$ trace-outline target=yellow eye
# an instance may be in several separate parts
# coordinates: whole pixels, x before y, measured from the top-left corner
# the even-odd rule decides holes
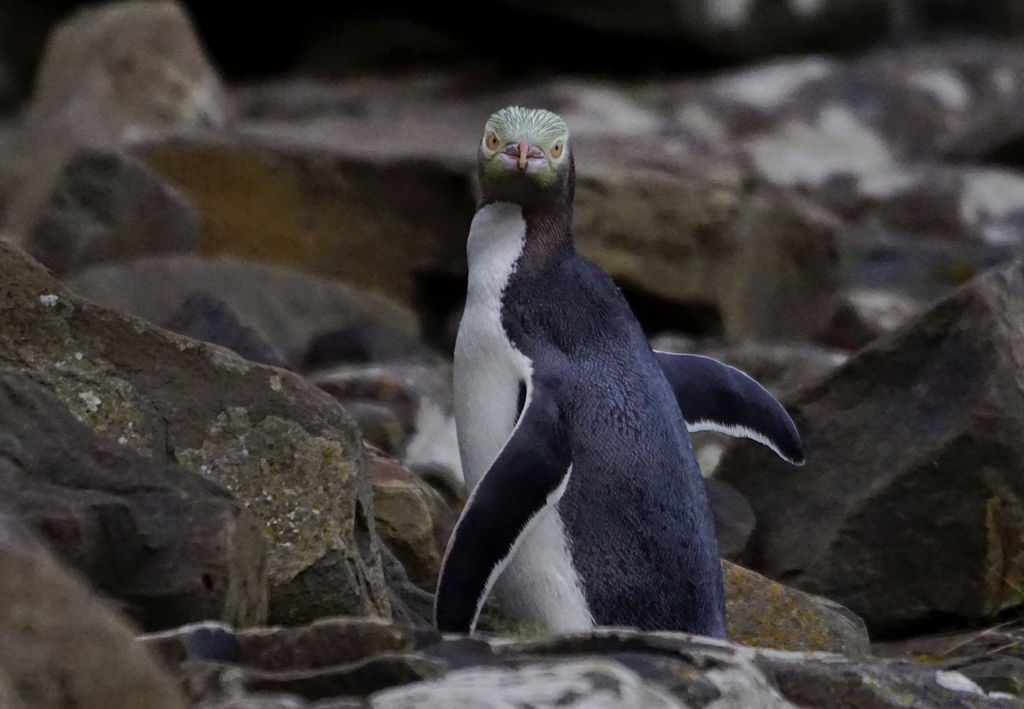
[[[552,147],[550,152],[553,159],[558,159],[562,154],[564,149],[564,145],[561,141],[557,141]]]
[[[485,141],[486,146],[491,150],[497,150],[500,145],[500,142],[497,135],[493,132],[487,134]]]

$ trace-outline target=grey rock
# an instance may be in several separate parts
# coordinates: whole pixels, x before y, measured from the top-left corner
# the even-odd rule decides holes
[[[826,379],[796,395],[787,405],[803,436],[808,464],[799,469],[780,464],[754,446],[732,447],[723,458],[715,475],[737,487],[753,505],[758,522],[746,556],[754,569],[802,589],[835,599],[862,616],[875,632],[891,634],[927,629],[936,618],[982,621],[1019,602],[1022,510],[1020,506],[1024,431],[1024,384],[1020,375],[1024,350],[1024,268],[1019,263],[987,273],[861,352]]]
[[[83,709],[104,709],[117,706],[126,709],[185,709],[185,702],[169,676],[134,639],[131,627],[108,604],[100,600],[74,573],[67,570],[22,526],[10,516],[0,514],[0,563],[5,571],[0,576],[0,698],[7,709],[33,709],[37,707],[79,707]]]
[[[0,358],[9,369],[27,374],[54,392],[89,427],[144,455],[183,465],[228,488],[261,523],[269,538],[270,617],[306,618],[349,612],[387,617],[389,613],[372,519],[372,501],[365,456],[357,428],[332,398],[289,372],[248,362],[224,349],[168,333],[144,321],[110,311],[73,296],[39,266],[5,242],[0,242]]]
[[[225,257],[210,259],[193,256],[169,256],[139,259],[131,262],[101,266],[86,271],[68,280],[71,289],[97,303],[159,323],[166,323],[176,315],[190,296],[200,293],[224,303],[246,326],[252,328],[263,341],[283,354],[292,368],[302,367],[310,343],[321,333],[344,331],[374,323],[395,331],[403,338],[416,340],[420,333],[415,314],[383,297],[357,289],[347,284],[311,275],[292,269]]]
[[[85,149],[72,155],[62,169],[47,202],[41,208],[24,242],[25,249],[61,277],[97,263],[120,260],[140,255],[194,251],[199,245],[201,224],[199,214],[189,200],[144,163],[124,153]]]
[[[661,688],[646,682],[634,672],[616,662],[597,658],[539,663],[527,663],[515,668],[495,667],[472,668],[456,671],[430,683],[420,683],[379,693],[370,699],[370,706],[381,709],[446,708],[456,706],[474,706],[492,709],[513,709],[517,707],[580,707],[607,708],[633,706],[655,709],[682,709],[686,706]],[[785,702],[764,702],[760,695],[755,698],[765,707],[789,707]],[[746,701],[754,699],[753,695],[747,695]]]
[[[0,489],[6,508],[37,532],[64,561],[122,604],[122,609],[144,628],[155,629],[213,617],[239,626],[264,622],[267,614],[266,542],[255,519],[223,489],[193,472],[143,456],[98,435],[74,418],[57,396],[25,376],[8,374],[0,367]]]
[[[720,555],[727,560],[736,561],[742,558],[746,545],[755,526],[756,520],[750,503],[733,486],[711,477],[705,481],[708,498],[714,515],[716,533]]]
[[[223,302],[204,293],[195,293],[184,300],[179,308],[163,325],[168,329],[186,336],[228,348],[240,356],[251,361],[272,366],[287,367],[283,356],[264,341],[256,331],[242,323],[234,312]]]

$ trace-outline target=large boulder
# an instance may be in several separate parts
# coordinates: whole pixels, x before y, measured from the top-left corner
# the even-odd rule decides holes
[[[162,628],[202,619],[216,619],[242,626],[265,622],[267,609],[266,543],[259,526],[250,513],[219,486],[179,466],[145,457],[110,439],[97,435],[71,415],[56,395],[22,375],[8,374],[0,367],[0,493],[4,506],[43,537],[64,561],[86,576],[91,583],[120,602],[125,611],[146,629]]]
[[[345,332],[372,325],[390,329],[400,337],[415,339],[419,334],[419,326],[414,313],[385,298],[341,282],[318,277],[292,269],[242,259],[225,257],[208,259],[197,256],[178,255],[161,257],[157,256],[95,267],[67,279],[68,286],[74,291],[104,306],[142,317],[154,323],[167,324],[182,317],[186,302],[197,295],[221,302],[247,327],[252,328],[261,339],[281,353],[293,368],[302,365],[313,342],[323,334]],[[201,331],[191,330],[190,335],[205,340]]]
[[[270,614],[276,620],[303,620],[334,613],[389,615],[373,523],[372,500],[362,440],[354,423],[330,396],[284,370],[253,364],[221,348],[173,335],[144,321],[100,308],[68,292],[39,266],[4,241],[0,245],[0,358],[5,368],[29,376],[50,389],[85,425],[141,454],[181,464],[224,486],[248,507],[269,536]]]
[[[901,633],[954,619],[979,622],[1019,603],[1024,554],[1024,443],[1024,266],[1016,263],[984,275],[860,353],[826,379],[796,395],[787,405],[803,436],[808,465],[794,469],[754,446],[735,446],[724,457],[715,474],[740,490],[753,504],[758,524],[748,548],[748,561],[758,572],[838,601],[859,613],[877,633]]]
[[[69,706],[81,709],[185,709],[184,701],[172,680],[133,636],[133,629],[106,603],[97,598],[80,579],[60,565],[44,546],[10,516],[0,514],[0,649],[0,704],[7,709],[61,709]]]
[[[17,236],[26,238],[65,161],[80,147],[115,147],[147,129],[162,126],[221,126],[227,122],[231,111],[222,83],[207,58],[192,23],[179,3],[135,0],[82,9],[61,23],[52,33],[36,77],[34,93],[24,113],[20,163],[25,182],[11,206],[6,224]]]

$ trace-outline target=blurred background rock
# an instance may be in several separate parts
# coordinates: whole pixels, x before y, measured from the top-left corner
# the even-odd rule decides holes
[[[750,372],[790,406],[806,438],[808,466],[789,470],[753,445],[706,433],[695,437],[723,544],[733,641],[786,650],[832,650],[856,659],[869,651],[930,666],[847,659],[838,672],[803,656],[759,656],[758,663],[793,704],[826,707],[850,676],[879,689],[872,707],[909,694],[923,706],[982,706],[935,699],[965,691],[994,705],[1024,689],[1024,271],[1024,5],[1014,0],[687,0],[501,0],[488,6],[385,0],[375,3],[246,5],[160,0],[113,3],[0,0],[0,375],[10,410],[0,417],[0,479],[12,514],[139,626],[156,632],[199,619],[246,625],[315,623],[297,632],[262,630],[238,641],[221,629],[173,630],[153,644],[185,642],[187,689],[197,706],[306,706],[301,703],[217,704],[221,671],[195,664],[194,637],[216,638],[216,660],[254,664],[228,649],[289,647],[244,674],[245,693],[267,686],[314,701],[314,687],[345,687],[352,696],[445,673],[451,655],[385,623],[429,626],[431,595],[447,537],[465,498],[452,417],[451,352],[465,288],[465,238],[474,209],[476,144],[486,116],[510,102],[552,108],[569,120],[577,162],[576,222],[578,248],[614,277],[658,349],[706,353]],[[738,684],[685,671],[743,705],[785,706],[752,664]],[[304,644],[339,647],[377,667],[302,677]],[[192,524],[219,540],[198,553],[181,540]],[[505,631],[499,608],[487,607],[484,624]],[[147,496],[123,481],[157,479]],[[381,660],[373,654],[397,649],[421,655]],[[376,620],[323,623],[339,613]],[[552,654],[594,650],[555,644]]]

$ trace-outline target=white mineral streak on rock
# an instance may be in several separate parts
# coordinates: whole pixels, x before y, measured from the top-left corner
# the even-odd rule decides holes
[[[731,30],[741,27],[748,19],[752,0],[705,0],[704,6],[706,19],[713,27],[723,30]]]
[[[958,77],[949,71],[938,69],[922,69],[912,72],[908,78],[912,85],[933,95],[948,109],[959,111],[966,109],[970,99],[970,93],[966,84]]]
[[[863,175],[885,171],[891,167],[893,158],[886,144],[872,128],[861,121],[845,106],[833,105],[822,109],[815,124],[792,120],[774,133],[756,138],[748,142],[747,147],[759,172],[775,182],[788,185],[820,185],[834,175],[843,174]]]
[[[807,83],[821,78],[829,73],[833,67],[833,63],[818,57],[811,57],[805,59],[775,62],[731,75],[720,80],[715,85],[715,92],[726,98],[762,108],[771,108],[779,105]]]
[[[563,707],[567,709],[616,709],[620,707],[643,707],[647,709],[684,709],[684,705],[659,687],[646,682],[632,671],[611,660],[586,659],[527,665],[518,668],[480,667],[453,672],[437,680],[418,683],[382,692],[371,697],[370,706],[376,709],[448,709],[452,707],[475,707],[479,709],[516,709],[520,707]]]
[[[954,671],[945,671],[941,670],[936,672],[935,678],[937,683],[942,687],[951,691],[970,693],[985,696],[985,692],[974,682],[961,673]]]
[[[1009,170],[987,169],[974,172],[964,177],[964,187],[959,207],[959,214],[966,227],[979,229],[979,234],[985,241],[995,244],[1007,244],[1022,243],[1021,232],[1006,221],[1015,214],[1024,214],[1024,176]]]

